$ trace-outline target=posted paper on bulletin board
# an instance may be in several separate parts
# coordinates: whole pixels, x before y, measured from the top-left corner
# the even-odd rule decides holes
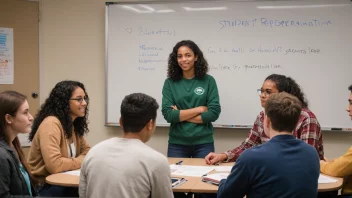
[[[0,84],[13,84],[14,82],[14,62],[13,33],[13,29],[11,28],[4,28],[0,27]]]

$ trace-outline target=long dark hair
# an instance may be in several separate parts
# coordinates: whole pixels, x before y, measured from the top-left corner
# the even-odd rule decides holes
[[[69,101],[72,95],[73,91],[77,88],[82,88],[85,93],[88,99],[88,95],[83,84],[79,82],[75,81],[66,81],[62,81],[56,84],[56,85],[52,90],[49,96],[41,107],[41,108],[35,117],[33,125],[32,130],[29,136],[29,140],[32,141],[41,123],[46,117],[50,116],[54,116],[58,118],[63,128],[65,135],[67,139],[71,138],[72,134],[72,127],[74,127],[74,131],[77,135],[82,136],[89,131],[88,128],[88,104],[86,107],[85,115],[82,117],[77,117],[73,122],[71,116],[71,112],[69,104]]]
[[[285,75],[275,74],[271,74],[273,75],[269,75],[265,80],[269,80],[273,81],[276,85],[276,86],[279,91],[279,92],[283,92],[283,91],[295,96],[299,99],[302,104],[303,109],[304,108],[308,108],[308,102],[305,97],[300,87],[291,77],[286,77]]]
[[[205,59],[202,52],[199,48],[193,41],[189,40],[185,40],[178,42],[174,47],[172,52],[169,56],[168,63],[167,76],[173,80],[178,81],[176,80],[180,80],[183,76],[183,74],[182,70],[179,65],[177,59],[177,53],[179,48],[183,46],[185,46],[189,48],[193,51],[194,55],[198,57],[197,60],[194,65],[195,69],[195,76],[196,78],[200,78],[204,76],[208,71],[209,70],[207,61]]]
[[[26,100],[26,96],[22,94],[15,91],[6,91],[1,93],[0,94],[0,118],[1,116],[0,123],[0,140],[4,140],[6,142],[10,145],[11,141],[7,133],[5,116],[8,114],[14,117],[15,117],[17,112],[19,108]],[[16,136],[12,143],[18,155],[19,160],[29,175],[33,186],[36,186],[37,182],[37,181],[32,175],[30,171],[27,163],[18,137]]]

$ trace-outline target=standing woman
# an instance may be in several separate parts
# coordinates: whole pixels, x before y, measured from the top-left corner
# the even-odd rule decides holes
[[[27,163],[26,163],[24,154],[21,148],[20,142],[17,136],[19,134],[25,134],[30,132],[33,120],[32,116],[29,112],[29,105],[24,95],[14,91],[7,91],[0,93],[0,197],[29,197],[37,195],[33,187],[34,181],[29,171]]]
[[[213,139],[214,130],[211,123],[217,120],[220,114],[221,110],[217,85],[215,79],[211,76],[207,74],[208,70],[208,64],[204,57],[202,52],[194,42],[189,40],[185,40],[177,43],[169,56],[167,73],[168,77],[165,81],[162,92],[162,113],[167,122],[171,123],[169,133],[168,157],[203,158],[210,152],[214,152],[214,137]]]
[[[37,114],[35,118],[32,130],[28,139],[33,142],[29,154],[28,163],[32,174],[36,178],[43,184],[39,190],[39,195],[48,197],[53,196],[78,196],[78,188],[64,187],[44,184],[45,178],[48,175],[71,170],[80,169],[83,160],[90,148],[83,135],[88,132],[87,120],[88,112],[88,106],[89,98],[82,83],[74,81],[61,81],[55,86]]]

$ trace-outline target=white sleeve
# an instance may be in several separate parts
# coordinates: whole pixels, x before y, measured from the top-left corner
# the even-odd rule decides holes
[[[80,177],[79,188],[79,197],[82,198],[86,198],[86,189],[87,183],[85,171],[85,164],[84,161],[81,167]]]
[[[170,167],[167,160],[166,161],[166,157],[163,161],[156,166],[155,170],[153,170],[152,175],[151,194],[151,198],[158,198],[162,197],[169,198],[174,198],[171,184]]]

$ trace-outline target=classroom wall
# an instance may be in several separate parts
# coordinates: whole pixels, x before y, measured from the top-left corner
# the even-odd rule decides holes
[[[39,0],[41,13],[40,14],[40,99],[41,103],[45,100],[51,90],[57,82],[66,79],[77,80],[84,83],[88,92],[90,99],[89,119],[90,121],[89,127],[90,131],[87,137],[88,141],[92,146],[103,140],[116,136],[120,136],[122,131],[119,127],[105,127],[105,33],[105,0]],[[342,154],[350,147],[352,140],[352,132],[341,132],[323,131],[325,151],[327,158],[337,157]],[[217,152],[221,152],[239,145],[246,137],[248,130],[230,129],[216,129],[215,134],[215,148]],[[158,127],[148,145],[166,155],[168,136],[168,128],[160,128]],[[131,76],[131,81],[137,80]],[[346,94],[340,97],[347,97]]]

